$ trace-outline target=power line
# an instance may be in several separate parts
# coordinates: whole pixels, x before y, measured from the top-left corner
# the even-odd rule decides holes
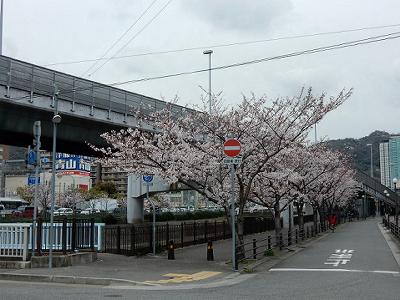
[[[205,49],[211,49],[229,47],[262,43],[284,40],[297,39],[320,36],[339,34],[372,30],[388,28],[399,27],[400,24],[393,24],[389,25],[385,25],[356,28],[345,30],[323,32],[307,34],[287,36],[258,40],[237,42],[218,44],[203,46],[190,47],[186,48],[175,49],[155,51],[132,54],[124,55],[120,56],[104,57],[92,59],[87,59],[71,61],[51,63],[43,66],[47,66],[45,67],[60,65],[78,64],[82,63],[95,62],[105,60],[125,59],[126,58],[145,56],[165,54],[176,53],[191,51],[195,51]]]
[[[300,56],[302,55],[319,53],[368,44],[381,42],[383,41],[396,39],[400,38],[400,31],[381,35],[375,36],[357,40],[315,48],[269,57],[248,61],[231,64],[222,66],[212,67],[211,70],[220,70],[242,66],[283,59]],[[108,84],[108,86],[118,86],[127,84],[140,82],[161,79],[169,78],[200,73],[209,71],[208,67],[207,69],[203,69],[170,74],[125,81]],[[98,87],[103,87],[107,84],[95,84],[87,88],[82,88],[66,90],[60,90],[59,95],[73,92],[86,91]],[[11,100],[21,100],[29,97],[28,95],[20,98],[10,99]]]
[[[88,73],[91,69],[97,65],[97,62],[105,58],[105,57],[128,33],[141,19],[147,12],[158,0],[154,0],[130,26],[118,39],[114,41],[114,42],[104,53],[101,57],[100,59],[96,59],[94,64],[93,64],[80,76],[83,77],[84,77],[86,73]]]
[[[270,57],[253,60],[226,65],[214,67],[211,68],[211,70],[219,70],[254,64],[275,60],[277,60],[309,54],[313,54],[323,52],[346,48],[362,45],[380,42],[382,41],[396,39],[400,38],[400,32],[396,32],[392,33],[358,40],[336,44],[328,46],[311,49]],[[182,72],[158,76],[144,78],[113,83],[107,85],[112,86],[118,86],[127,84],[140,82],[161,79],[176,77],[186,75],[190,75],[209,71],[209,68],[197,70]]]
[[[117,55],[124,49],[141,33],[161,14],[173,0],[169,0],[150,20],[150,21],[145,24],[132,38],[115,52],[114,55],[106,60],[98,67],[92,72],[87,76],[90,76],[98,71],[113,58]]]

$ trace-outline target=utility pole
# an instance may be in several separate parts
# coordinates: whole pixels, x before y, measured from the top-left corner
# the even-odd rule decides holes
[[[373,174],[374,176],[373,171],[373,150],[372,146],[374,146],[370,143],[366,145],[368,146],[366,147],[370,147],[370,174],[371,178],[373,178]]]

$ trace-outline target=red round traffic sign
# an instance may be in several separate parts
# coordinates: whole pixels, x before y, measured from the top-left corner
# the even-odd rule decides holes
[[[241,145],[239,141],[235,139],[229,139],[225,141],[224,146],[224,154],[230,157],[235,157],[240,154],[241,149]]]

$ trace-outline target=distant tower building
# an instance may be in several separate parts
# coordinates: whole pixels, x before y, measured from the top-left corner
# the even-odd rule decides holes
[[[381,181],[381,185],[382,184],[386,186],[390,186],[391,185],[390,174],[389,151],[389,143],[388,141],[379,144],[380,162]]]
[[[386,142],[380,143],[379,147],[380,153],[380,160],[381,182],[382,184],[392,189],[394,188],[393,181],[394,178],[400,179],[400,136],[393,136]]]
[[[393,182],[393,178],[395,178],[400,179],[400,136],[394,136],[390,138],[389,143],[389,155],[390,183],[391,184],[387,185],[394,189]]]

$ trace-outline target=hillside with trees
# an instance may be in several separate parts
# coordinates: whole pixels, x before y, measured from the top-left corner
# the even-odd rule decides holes
[[[373,154],[373,165],[374,177],[378,180],[380,180],[380,176],[379,143],[389,140],[390,134],[383,131],[373,131],[370,135],[357,139],[351,138],[332,140],[326,142],[329,148],[333,150],[338,150],[349,155],[355,167],[360,170],[370,175],[370,147],[366,144],[372,144]]]

